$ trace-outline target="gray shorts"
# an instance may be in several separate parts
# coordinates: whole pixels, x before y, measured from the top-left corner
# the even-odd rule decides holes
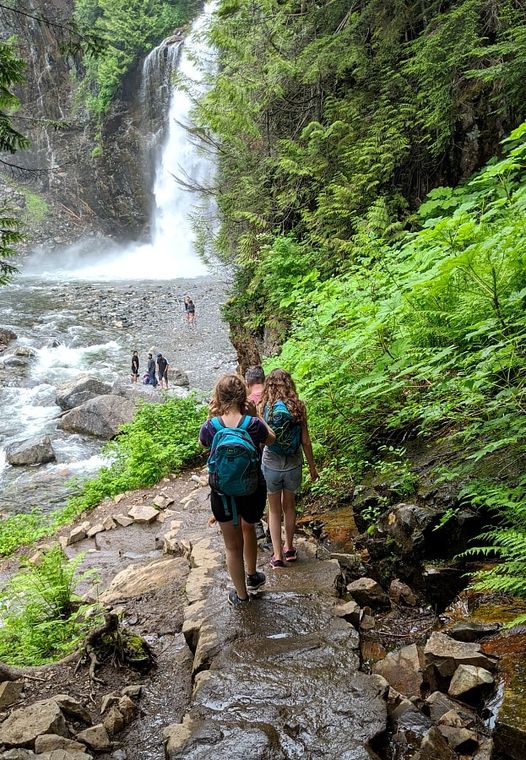
[[[281,491],[288,491],[296,494],[300,489],[302,477],[302,465],[286,470],[275,470],[263,463],[262,470],[267,486],[267,493],[277,493]]]

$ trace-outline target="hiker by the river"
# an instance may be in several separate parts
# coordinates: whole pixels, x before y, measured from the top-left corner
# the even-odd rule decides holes
[[[168,370],[169,364],[166,358],[161,353],[157,353],[157,360],[158,376],[161,389],[168,389]]]
[[[291,563],[297,559],[297,554],[294,544],[294,535],[296,523],[296,496],[300,488],[302,476],[303,452],[307,461],[311,479],[316,480],[318,476],[314,460],[308,428],[305,404],[298,398],[294,382],[290,374],[282,369],[275,369],[267,376],[259,407],[264,420],[274,431],[276,438],[275,442],[266,445],[263,451],[262,468],[267,487],[269,506],[269,525],[273,548],[273,553],[270,563],[273,568],[285,567],[284,560]],[[283,547],[281,531],[282,515],[284,519],[285,544]]]
[[[192,299],[189,295],[185,295],[184,300],[184,305],[185,313],[187,324],[191,325],[195,325],[195,305]]]
[[[139,356],[137,351],[133,351],[132,355],[131,366],[131,383],[138,383],[139,371]]]
[[[147,372],[146,377],[142,380],[147,384],[151,385],[155,388],[157,385],[156,368],[155,361],[153,358],[153,354],[149,352],[148,357],[147,368]]]
[[[249,592],[259,589],[266,581],[264,573],[256,571],[257,545],[254,525],[261,517],[266,503],[266,488],[260,465],[260,448],[262,444],[272,444],[275,439],[274,434],[261,418],[245,414],[247,399],[247,390],[242,378],[234,374],[227,374],[217,381],[210,404],[208,420],[201,427],[199,438],[201,445],[210,450],[208,462],[212,512],[220,526],[225,544],[227,567],[235,588],[229,593],[228,602],[236,608],[250,600]]]

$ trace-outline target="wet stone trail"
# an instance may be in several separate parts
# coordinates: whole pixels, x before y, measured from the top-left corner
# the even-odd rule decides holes
[[[234,610],[226,603],[229,582],[224,563],[224,551],[218,527],[206,525],[210,514],[208,492],[201,474],[163,480],[155,489],[133,492],[103,503],[89,515],[90,526],[99,526],[99,532],[65,548],[69,556],[86,551],[83,567],[97,567],[100,577],[97,587],[84,589],[120,614],[123,624],[146,639],[157,655],[157,667],[147,675],[102,669],[103,684],[91,684],[85,667],[74,677],[69,670],[51,681],[46,697],[66,690],[83,701],[90,692],[92,723],[109,721],[104,708],[104,696],[128,682],[143,684],[137,715],[127,728],[112,736],[112,748],[96,756],[107,760],[218,759],[313,758],[368,760],[376,756],[369,748],[369,741],[386,730],[386,683],[382,678],[360,672],[359,635],[354,627],[336,615],[338,604],[333,585],[340,568],[336,560],[317,560],[315,544],[299,539],[299,561],[283,570],[273,571],[268,566],[269,552],[260,552],[259,567],[267,573],[267,584],[248,607]],[[123,514],[146,520],[120,525]],[[111,516],[118,519],[114,529],[107,521],[105,531],[100,526]],[[63,545],[73,529],[64,530]]]

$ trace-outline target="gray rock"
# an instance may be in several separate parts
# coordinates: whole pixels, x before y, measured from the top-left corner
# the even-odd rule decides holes
[[[169,383],[175,386],[184,387],[188,388],[190,386],[190,382],[187,374],[183,371],[179,369],[175,368],[169,368],[168,377]]]
[[[64,384],[57,389],[56,403],[64,410],[70,410],[75,408],[96,397],[109,394],[111,390],[111,386],[97,378],[86,375],[81,375]]]
[[[6,345],[13,340],[16,340],[18,336],[15,332],[7,328],[0,328],[0,344]]]
[[[103,751],[109,749],[113,746],[108,735],[108,733],[104,725],[101,723],[88,728],[78,733],[77,738],[93,750],[98,751]]]
[[[103,719],[103,725],[110,737],[112,737],[121,732],[125,728],[126,723],[122,714],[117,705],[113,704],[106,712]]]
[[[437,728],[447,741],[448,745],[458,753],[472,755],[480,745],[476,733],[466,728],[461,726],[439,725]]]
[[[389,589],[389,596],[394,603],[410,606],[415,606],[417,603],[417,597],[409,586],[398,579],[394,579],[391,583]]]
[[[373,668],[373,672],[384,677],[392,688],[407,697],[414,696],[420,697],[420,692],[423,680],[422,676],[423,660],[423,654],[415,644],[404,647],[397,651],[391,652],[381,661],[375,664]]]
[[[66,540],[66,545],[71,545],[85,539],[87,536],[90,526],[89,521],[84,521],[74,528],[70,533]]]
[[[487,623],[482,623],[475,621],[466,620],[455,623],[452,627],[448,629],[448,635],[456,640],[464,642],[475,642],[487,636],[492,635],[498,632],[500,628],[499,624]]]
[[[26,346],[18,346],[15,350],[15,356],[31,358],[35,356],[37,352],[33,348]]]
[[[379,532],[390,537],[394,542],[402,555],[419,554],[423,550],[424,540],[424,532],[437,516],[431,509],[410,503],[400,503],[380,519],[378,526]]]
[[[54,699],[39,701],[31,705],[13,711],[9,717],[0,724],[0,745],[7,747],[18,747],[33,748],[37,737],[43,734],[57,734],[63,736],[68,736],[68,731],[63,713]]]
[[[133,524],[134,520],[131,518],[123,514],[117,514],[119,515],[114,515],[113,518],[116,523],[122,527],[126,527],[132,524]]]
[[[53,697],[54,701],[57,702],[64,713],[68,716],[87,724],[91,724],[91,716],[88,710],[84,707],[80,701],[66,694],[59,694]]]
[[[143,687],[141,684],[133,684],[125,687],[121,690],[121,694],[129,697],[138,699],[141,696]]]
[[[425,701],[424,709],[434,723],[437,723],[443,715],[452,710],[466,709],[458,703],[439,691],[434,691],[429,695]]]
[[[60,735],[54,734],[45,734],[38,737],[35,741],[35,752],[38,754],[49,753],[58,750],[66,750],[71,753],[83,753],[85,750],[85,745]]]
[[[458,757],[448,744],[446,740],[436,727],[432,727],[427,733],[422,740],[419,751],[412,756],[411,760],[454,760]]]
[[[24,368],[28,366],[28,361],[26,357],[11,356],[6,358],[3,362],[4,367],[20,368]]]
[[[490,672],[484,668],[471,665],[460,664],[456,669],[451,681],[448,691],[449,695],[455,698],[471,701],[473,699],[479,699],[490,691],[494,684],[494,678]]]
[[[11,444],[6,448],[6,458],[9,463],[14,466],[18,466],[42,464],[54,461],[56,457],[50,438],[47,435],[40,438],[35,438]]]
[[[140,383],[134,384],[118,378],[111,387],[111,394],[126,398],[135,402],[141,399],[149,403],[163,403],[166,401],[164,394],[160,394],[157,389],[149,385],[144,385]]]
[[[91,435],[105,439],[110,439],[116,436],[124,424],[132,421],[135,413],[135,405],[133,401],[119,396],[109,395],[100,395],[69,411],[61,418],[58,424],[59,428],[68,432],[76,432]]]
[[[347,590],[358,604],[363,607],[367,606],[375,608],[378,607],[386,607],[390,604],[388,596],[379,584],[371,578],[362,578],[347,584]]]
[[[104,525],[101,523],[97,523],[95,524],[89,528],[86,534],[88,538],[89,538],[93,537],[99,533],[103,532],[105,529]]]
[[[334,612],[336,616],[344,619],[354,625],[358,625],[360,618],[360,607],[354,600],[336,606]]]
[[[136,522],[141,523],[150,523],[156,520],[159,514],[158,510],[146,505],[136,505],[128,512],[128,516]]]
[[[446,689],[452,676],[459,665],[469,665],[492,670],[495,666],[495,661],[487,655],[483,654],[477,644],[459,642],[440,632],[433,632],[426,644],[424,651],[426,667],[424,677],[432,689]]]
[[[0,710],[4,710],[5,708],[9,707],[20,698],[24,686],[23,682],[17,681],[4,681],[0,683]]]

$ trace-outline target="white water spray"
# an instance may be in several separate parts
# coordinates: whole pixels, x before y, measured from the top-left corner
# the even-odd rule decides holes
[[[147,56],[143,65],[143,82],[141,97],[145,111],[169,103],[169,110],[160,158],[157,163],[153,190],[154,200],[151,223],[152,235],[151,243],[135,244],[122,248],[111,244],[104,250],[90,251],[86,243],[71,247],[59,255],[39,255],[26,263],[23,274],[45,276],[63,279],[96,280],[160,280],[201,276],[207,273],[207,269],[197,256],[192,218],[196,211],[196,195],[179,184],[175,177],[183,179],[192,185],[204,185],[213,173],[214,167],[210,157],[198,149],[188,133],[192,100],[187,91],[173,84],[174,72],[178,71],[184,81],[192,81],[194,91],[202,86],[202,72],[193,59],[202,61],[210,57],[210,50],[203,41],[202,34],[214,7],[214,2],[206,5],[204,11],[193,24],[189,36],[181,43],[169,38],[164,41]],[[53,272],[48,270],[52,260]]]

